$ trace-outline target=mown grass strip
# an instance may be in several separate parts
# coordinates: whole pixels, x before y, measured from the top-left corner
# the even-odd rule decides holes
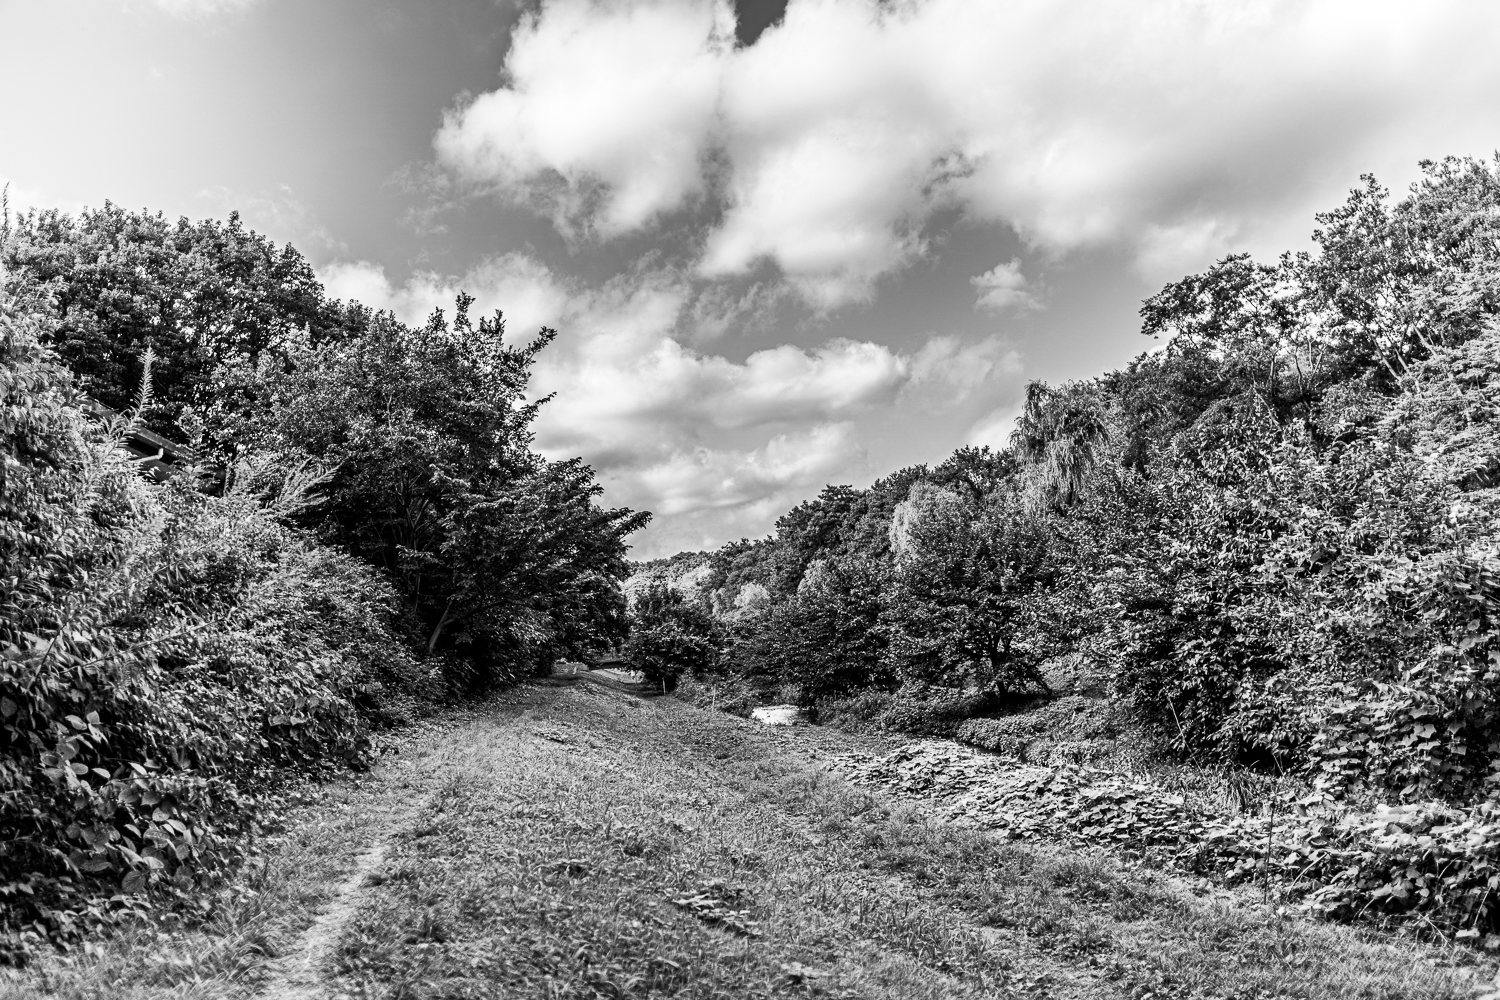
[[[337,953],[338,991],[365,997],[756,997],[812,995],[878,998],[936,997],[1429,998],[1473,996],[1479,972],[1460,954],[1194,896],[1162,873],[1128,867],[1110,857],[1006,843],[990,834],[927,820],[920,809],[847,784],[812,759],[844,747],[849,737],[816,730],[776,733],[666,700],[648,702],[575,688],[522,722],[491,725],[406,837],[394,845],[381,883],[351,923]]]

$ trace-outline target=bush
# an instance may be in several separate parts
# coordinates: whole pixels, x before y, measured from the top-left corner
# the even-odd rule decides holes
[[[925,736],[953,737],[962,723],[975,715],[994,710],[999,703],[995,694],[921,685],[908,685],[894,692],[868,690],[842,698],[821,700],[816,705],[817,721],[855,729],[870,725],[892,732]]]
[[[1146,777],[1068,763],[1017,769],[1012,764],[949,745],[923,743],[906,745],[884,758],[840,763],[855,783],[877,783],[936,801],[943,811],[1019,840],[1065,840],[1083,847],[1111,846],[1152,855],[1161,862],[1232,885],[1262,880],[1307,909],[1335,919],[1364,919],[1462,939],[1500,932],[1500,902],[1493,891],[1500,878],[1500,805],[1487,802],[1466,811],[1432,801],[1359,813],[1329,810],[1312,799],[1274,792],[1254,810],[1231,811],[1192,800]]]
[[[830,698],[819,702],[816,707],[817,722],[824,724],[829,724],[848,729],[857,729],[876,722],[891,705],[895,697],[893,692],[878,690],[867,690],[840,698]]]
[[[200,494],[189,476],[148,485],[122,446],[129,420],[90,421],[71,379],[39,341],[51,320],[46,303],[0,292],[0,576],[13,582],[0,602],[0,833],[1,957],[19,960],[40,938],[73,938],[85,925],[156,903],[194,905],[193,885],[236,861],[244,837],[263,822],[277,777],[292,771],[362,764],[368,719],[381,717],[390,694],[430,694],[433,684],[403,642],[394,594],[372,569],[318,544],[285,523],[313,480],[292,477],[271,491],[254,461],[234,470],[223,496]]]
[[[958,725],[954,738],[968,745],[1030,763],[1080,763],[1137,766],[1153,754],[1164,754],[1166,749],[1152,731],[1133,718],[1125,705],[1117,701],[1067,695],[1020,714],[970,719]]]
[[[976,715],[992,711],[999,705],[999,698],[991,691],[976,692],[909,684],[898,691],[878,720],[881,727],[891,731],[915,735],[953,737],[962,722]]]

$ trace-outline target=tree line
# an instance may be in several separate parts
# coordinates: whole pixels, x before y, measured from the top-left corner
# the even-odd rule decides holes
[[[1316,217],[1315,250],[1264,263],[1238,253],[1169,285],[1141,305],[1142,333],[1164,342],[1118,371],[1063,385],[1032,384],[1007,447],[961,449],[938,465],[906,468],[861,489],[835,485],[780,517],[771,536],[639,566],[635,587],[656,594],[642,615],[658,633],[701,633],[711,652],[661,641],[641,654],[657,674],[778,689],[818,712],[864,711],[897,726],[938,728],[1047,691],[1045,665],[1065,655],[1092,667],[1185,757],[1299,775],[1333,797],[1476,802],[1500,780],[1500,589],[1500,168],[1480,160],[1424,162],[1422,180],[1396,200],[1370,176],[1339,206]],[[703,608],[706,620],[650,613],[682,579],[681,600]]]

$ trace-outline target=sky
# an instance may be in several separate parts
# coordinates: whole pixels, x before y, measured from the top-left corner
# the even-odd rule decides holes
[[[1028,381],[1090,378],[1154,346],[1138,332],[1141,299],[1235,251],[1266,258],[1310,247],[1315,212],[1335,207],[1368,171],[1399,193],[1419,175],[1418,161],[1452,155],[1491,157],[1500,145],[1500,5],[1484,0],[1008,0],[531,0],[0,0],[0,178],[15,205],[76,211],[105,202],[202,219],[238,211],[251,227],[300,248],[335,297],[354,298],[415,323],[465,289],[522,339],[549,325],[561,334],[537,361],[534,391],[555,394],[537,423],[537,446],[550,457],[581,456],[597,470],[607,503],[655,512],[632,554],[644,559],[766,534],[781,513],[833,482],[862,486],[905,465],[939,462],[957,446],[1004,444]]]

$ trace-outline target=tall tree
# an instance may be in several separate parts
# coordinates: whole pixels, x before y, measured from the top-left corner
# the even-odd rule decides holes
[[[373,317],[362,335],[308,349],[292,374],[275,384],[274,437],[284,452],[301,453],[332,471],[320,525],[324,535],[386,569],[425,626],[429,653],[458,642],[488,658],[547,659],[550,655],[624,637],[624,604],[617,584],[627,573],[624,538],[647,522],[649,514],[597,506],[601,489],[581,461],[549,462],[533,452],[531,424],[544,400],[526,401],[531,364],[555,334],[545,329],[527,346],[509,345],[500,315],[473,323],[467,314],[472,298],[460,296],[451,326],[440,310],[421,328],[410,328],[385,315]]]
[[[1044,516],[1021,501],[1013,484],[1009,483],[977,501],[929,486],[914,491],[892,528],[896,558],[893,579],[884,596],[881,624],[889,639],[888,659],[903,681],[995,689],[1006,693],[1043,686],[1038,666],[1049,652],[1038,599],[1056,579],[1060,568]]]
[[[701,606],[665,584],[654,583],[638,595],[630,617],[630,635],[625,645],[626,658],[645,675],[647,683],[673,689],[684,673],[700,674],[715,667],[723,642],[723,637],[711,614]]]

